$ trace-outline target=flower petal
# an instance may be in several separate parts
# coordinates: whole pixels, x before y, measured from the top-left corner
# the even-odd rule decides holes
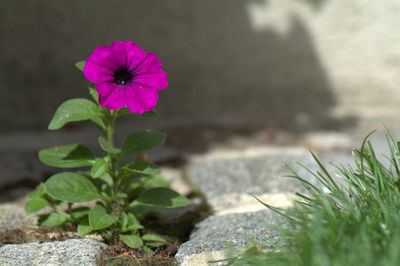
[[[125,44],[127,60],[127,67],[132,70],[136,67],[136,65],[140,63],[147,55],[147,53],[139,46],[133,42],[131,41],[125,41],[124,44]]]
[[[162,70],[162,65],[157,55],[153,53],[148,53],[146,57],[134,68],[134,71],[137,75],[149,73],[158,72],[161,70]]]
[[[100,82],[95,84],[95,88],[99,96],[99,100],[100,102],[104,102],[105,100],[111,93],[115,88],[118,85],[113,82]]]
[[[83,72],[85,78],[91,82],[95,83],[100,82],[111,81],[113,78],[113,72],[110,70],[100,65],[93,63],[92,62],[87,60],[84,67]]]
[[[88,80],[95,83],[97,82],[108,81],[113,79],[113,72],[119,68],[119,64],[113,54],[113,50],[109,47],[105,46],[97,46],[93,52],[86,60],[85,67],[84,65],[83,73]]]
[[[133,82],[148,87],[159,89],[161,90],[167,88],[168,84],[167,73],[161,70],[158,71],[158,72],[142,74],[138,75],[135,76]]]
[[[122,108],[126,106],[126,98],[125,93],[127,89],[127,87],[125,86],[121,86],[110,83],[101,83],[96,86],[96,90],[98,91],[99,95],[99,101],[100,105],[107,108],[107,109],[114,110]]]
[[[132,112],[137,114],[141,114],[147,111],[153,110],[157,103],[158,99],[158,93],[157,89],[142,86],[138,85],[130,85],[126,92],[126,98],[128,109]]]
[[[118,41],[112,42],[111,47],[111,48],[113,52],[114,60],[118,62],[120,64],[120,68],[124,68],[128,67],[127,60],[127,56],[128,42]]]

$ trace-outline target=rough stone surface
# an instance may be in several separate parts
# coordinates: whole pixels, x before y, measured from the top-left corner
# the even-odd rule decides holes
[[[304,138],[304,142],[306,146],[313,150],[324,151],[347,150],[354,148],[354,142],[349,135],[341,132],[312,132],[314,133],[307,134]]]
[[[183,257],[179,262],[179,266],[200,266],[209,265],[209,262],[213,261],[212,262],[225,259],[230,256],[228,255],[226,251],[213,251],[209,252],[203,252]],[[210,265],[220,266],[225,264],[222,262],[221,262],[214,264],[214,263]]]
[[[204,155],[192,157],[187,168],[186,173],[193,183],[203,194],[214,211],[214,214],[198,224],[192,233],[189,241],[181,245],[176,258],[179,265],[205,265],[208,260],[212,260],[210,254],[220,251],[216,256],[219,260],[224,257],[224,251],[231,245],[236,248],[242,249],[248,245],[250,240],[254,240],[264,248],[271,249],[278,247],[282,242],[274,226],[283,223],[282,218],[268,210],[247,192],[255,193],[259,199],[273,206],[286,208],[291,206],[295,191],[302,191],[302,187],[298,181],[288,178],[283,178],[290,172],[282,165],[286,163],[294,167],[301,177],[315,183],[315,178],[302,167],[296,167],[297,163],[301,163],[312,171],[317,170],[318,166],[307,149],[299,147],[259,147],[230,151],[215,151]],[[335,173],[335,168],[331,166],[330,162],[348,165],[351,161],[351,154],[348,149],[340,152],[333,147],[332,149],[320,149],[318,156],[325,165]]]
[[[182,263],[185,257],[191,255],[209,251],[218,251],[226,249],[230,244],[236,248],[244,248],[253,241],[255,241],[267,249],[272,249],[278,247],[282,244],[279,234],[272,227],[282,223],[282,219],[275,214],[268,210],[255,212],[236,214],[230,214],[219,216],[212,216],[197,224],[190,237],[190,240],[181,245],[177,254],[175,257],[178,263]]]
[[[182,171],[183,170],[174,168],[168,167],[163,167],[159,170],[161,170],[161,174],[164,178],[170,182],[171,182],[171,188],[180,193],[186,195],[191,194],[192,190],[191,186],[185,181],[183,177]]]
[[[252,195],[240,193],[234,193],[230,194],[226,194],[218,198],[221,200],[221,204],[218,205],[218,209],[214,209],[216,215],[223,215],[233,213],[246,213],[258,211],[265,210],[265,206],[259,203]],[[257,195],[257,198],[263,202],[272,206],[283,208],[292,207],[293,203],[294,193],[264,193],[266,194]],[[224,205],[229,207],[223,208]]]
[[[265,193],[273,193],[292,192],[300,190],[299,182],[283,176],[290,173],[284,166],[285,162],[294,166],[298,161],[311,168],[316,166],[310,155],[305,149],[295,148],[255,148],[241,151],[227,152],[218,152],[202,156],[194,157],[187,168],[187,175],[191,178],[193,185],[203,192],[209,204],[216,210],[228,208],[235,205],[235,202],[224,201],[221,197],[225,197],[226,194],[246,194],[249,192],[259,195]],[[300,173],[305,173],[304,169],[297,167]]]
[[[9,266],[35,266],[50,265],[54,266],[58,265],[69,266],[83,265],[85,266],[96,265],[96,261],[101,253],[102,249],[106,247],[106,245],[97,241],[88,239],[70,239],[70,240],[51,242],[5,245],[0,248],[0,265]]]
[[[14,229],[33,226],[37,225],[37,217],[34,215],[27,215],[24,210],[20,205],[12,204],[4,204],[0,205],[0,230]]]

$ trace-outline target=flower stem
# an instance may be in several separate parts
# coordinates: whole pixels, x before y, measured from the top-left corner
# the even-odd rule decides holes
[[[118,173],[117,164],[116,166],[117,159],[114,154],[108,152],[107,155],[109,163],[108,168],[109,173],[112,178],[111,199],[111,208],[112,214],[118,217],[120,215],[120,211],[121,207],[117,196],[118,192],[118,182],[117,177]],[[114,147],[114,123],[117,117],[117,113],[111,110],[107,113],[106,134],[107,140],[109,147]],[[112,229],[111,236],[111,241],[117,241],[119,233],[118,226],[114,225]]]
[[[109,165],[108,167],[109,173],[112,178],[113,182],[111,195],[114,200],[115,204],[116,202],[116,195],[118,191],[117,184],[118,186],[117,177],[117,170],[116,163],[117,159],[114,154],[108,152],[107,155],[109,161]],[[110,111],[108,114],[106,133],[107,140],[109,147],[114,147],[114,123],[117,117],[116,118],[116,114],[114,111]]]

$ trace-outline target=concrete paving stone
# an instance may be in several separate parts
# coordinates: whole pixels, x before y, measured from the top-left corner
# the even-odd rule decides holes
[[[296,170],[299,175],[310,181],[315,183],[315,180],[310,173],[297,163],[300,163],[309,169],[315,171],[319,169],[317,164],[312,157],[309,151],[304,148],[298,147],[263,147],[259,148],[254,148],[238,151],[217,151],[204,155],[192,157],[186,169],[186,173],[196,188],[205,195],[206,199],[213,209],[217,211],[232,207],[238,202],[233,199],[244,194],[252,193],[256,195],[276,193],[291,193],[302,191],[301,184],[296,180],[286,176],[291,174],[285,165],[289,165]],[[351,160],[351,152],[332,152],[317,154],[321,159],[333,173],[338,172],[333,167],[329,165],[330,161],[348,164]],[[231,198],[226,195],[232,195]]]
[[[214,209],[215,215],[224,215],[232,213],[245,213],[254,212],[262,210],[265,210],[265,206],[252,196],[248,194],[239,194],[234,193],[230,194],[226,194],[218,198],[218,199],[222,201],[220,204],[213,204],[214,206],[218,206],[218,209]],[[266,194],[257,195],[257,198],[263,202],[272,206],[282,208],[290,208],[293,204],[293,200],[296,196],[292,193],[264,193]],[[226,205],[226,207],[223,206]]]
[[[188,182],[184,180],[183,176],[182,169],[180,169],[169,167],[161,167],[160,169],[161,171],[161,175],[167,180],[171,183],[171,188],[180,193],[186,195],[190,194],[192,192],[192,188]]]
[[[211,265],[217,266],[222,265],[226,265],[226,263],[223,263],[223,260],[230,257],[229,256],[228,252],[224,251],[213,251],[209,252],[203,252],[196,254],[183,257],[179,264],[181,266],[202,266],[211,264],[208,262],[214,262]],[[214,263],[217,261],[221,261],[222,262]]]
[[[39,243],[13,244],[0,247],[0,265],[9,266],[71,266],[81,265],[88,266],[95,266],[96,262],[106,245],[100,242],[90,239],[68,239],[70,240]]]
[[[341,132],[326,132],[322,131],[320,132],[313,132],[306,135],[303,140],[306,146],[313,150],[323,151],[327,151],[344,150],[349,151],[355,147],[355,141],[348,134]]]
[[[259,195],[266,193],[281,193],[298,191],[300,188],[299,183],[291,178],[282,177],[290,173],[283,164],[287,163],[294,166],[297,162],[301,162],[309,168],[316,167],[307,150],[300,148],[280,148],[276,147],[272,148],[254,148],[241,151],[230,151],[216,152],[201,156],[192,157],[185,171],[195,187],[204,194],[211,207],[215,209],[223,209],[234,205],[234,201],[230,204],[223,200],[226,194],[241,194],[252,193]],[[295,167],[302,173],[307,172],[300,167]]]
[[[218,216],[211,216],[196,225],[191,235],[189,240],[181,245],[178,252],[175,257],[176,261],[180,264],[185,260],[185,257],[205,252],[225,250],[229,246],[240,249],[245,249],[253,240],[266,249],[274,249],[282,246],[282,241],[275,227],[282,224],[283,218],[266,209],[261,211],[246,213],[229,214]]]
[[[16,229],[20,228],[36,226],[37,224],[37,216],[33,215],[27,215],[21,205],[13,204],[4,204],[0,205],[0,230]]]

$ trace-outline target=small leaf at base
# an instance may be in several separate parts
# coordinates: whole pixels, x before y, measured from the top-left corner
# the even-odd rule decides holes
[[[99,198],[99,195],[97,189],[92,182],[85,177],[76,173],[69,172],[65,172],[54,175],[47,180],[45,184],[48,194],[54,198],[60,200],[70,202],[81,202],[90,201]]]
[[[120,235],[120,240],[122,241],[128,246],[132,248],[139,248],[143,246],[143,242],[141,238],[139,236],[135,235]]]
[[[59,226],[63,224],[67,221],[68,217],[64,214],[56,213],[51,213],[50,215],[46,216],[44,220],[40,223],[44,226],[51,227],[55,227]]]
[[[29,200],[28,200],[25,205],[25,211],[29,214],[35,212],[44,208],[48,206],[48,202],[44,199],[40,198],[34,198]]]
[[[113,216],[115,215],[108,214],[104,207],[97,205],[89,211],[89,224],[92,230],[99,230],[104,229],[110,227],[113,223],[117,221],[117,217]]]
[[[80,225],[82,224],[78,225],[77,229],[77,233],[81,236],[83,236],[89,234],[92,230],[90,226],[88,225]]]

